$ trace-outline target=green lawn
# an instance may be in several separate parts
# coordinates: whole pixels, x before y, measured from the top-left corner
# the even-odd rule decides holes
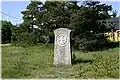
[[[57,67],[53,66],[53,45],[45,45],[41,44],[39,45],[27,48],[12,46],[13,45],[7,46],[3,46],[2,49],[2,78],[119,78],[119,48],[110,49],[106,51],[101,51],[84,53],[79,51],[75,51],[73,52],[76,56],[74,64],[71,66],[61,66]]]

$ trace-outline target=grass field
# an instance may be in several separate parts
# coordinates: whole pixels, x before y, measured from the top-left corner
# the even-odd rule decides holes
[[[119,48],[110,49],[105,51],[101,51],[84,53],[79,51],[75,51],[72,53],[74,53],[76,57],[73,65],[71,66],[61,66],[55,67],[53,64],[53,45],[45,45],[41,44],[39,45],[27,48],[12,46],[13,45],[7,46],[3,46],[2,49],[2,78],[119,78]]]

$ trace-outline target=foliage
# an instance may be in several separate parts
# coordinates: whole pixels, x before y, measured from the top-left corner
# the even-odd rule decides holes
[[[71,41],[74,48],[78,47],[79,49],[84,50],[89,50],[89,48],[96,50],[92,47],[98,47],[95,45],[100,44],[100,48],[103,48],[103,44],[107,45],[107,42],[103,33],[109,30],[110,30],[111,26],[105,25],[109,23],[107,23],[102,21],[103,20],[111,18],[111,15],[107,12],[111,11],[112,13],[112,6],[110,5],[102,4],[101,5],[99,1],[81,1],[83,2],[75,1],[47,1],[43,4],[42,2],[38,1],[31,1],[31,3],[27,6],[27,10],[20,12],[24,15],[23,17],[24,21],[22,25],[23,25],[27,32],[33,32],[34,26],[37,26],[40,30],[40,31],[41,36],[49,37],[47,38],[49,39],[47,43],[52,42],[53,44],[54,40],[54,35],[53,31],[58,28],[62,27],[64,28],[68,28],[72,30],[72,41]],[[99,43],[102,39],[104,43]],[[81,5],[78,5],[78,3],[81,3]],[[82,46],[85,49],[81,49]],[[110,22],[109,24],[111,24]],[[42,39],[41,37],[40,39]]]
[[[119,48],[115,48],[104,51],[89,52],[87,53],[78,51],[74,51],[72,52],[76,55],[74,63],[72,66],[66,66],[54,67],[53,62],[53,45],[47,45],[47,46],[44,44],[38,44],[38,45],[30,47],[25,48],[11,45],[12,46],[3,46],[2,49],[2,70],[2,78],[66,78],[87,79],[92,78],[98,79],[115,78],[119,78],[119,51],[118,53]]]
[[[49,37],[48,37],[42,33],[44,31],[41,31],[41,30],[37,28],[38,29],[34,28],[32,32],[23,31],[25,30],[23,26],[19,26],[21,27],[13,27],[12,30],[12,44],[16,45],[17,46],[21,46],[26,47],[34,45],[37,43],[48,43],[49,39]]]
[[[3,21],[0,21],[2,26],[1,27],[2,32],[1,33],[1,39],[2,37],[1,42],[4,43],[10,43],[11,41],[11,34],[12,36],[11,28],[13,27],[12,23],[5,20],[6,21],[1,20]]]
[[[106,36],[103,35],[103,33],[109,30],[110,30],[108,26],[104,25],[107,23],[100,22],[101,20],[108,19],[110,18],[110,14],[109,16],[108,11],[111,11],[111,6],[103,4],[98,4],[101,2],[95,1],[85,1],[83,6],[81,6],[81,7],[78,11],[78,13],[75,12],[73,17],[71,18],[71,22],[74,22],[70,24],[71,26],[74,30],[73,37],[74,35],[73,39],[73,43],[76,45],[73,45],[77,47],[81,50],[84,51],[88,50],[87,51],[97,50],[105,47],[107,47],[103,45],[107,45],[108,41],[107,43]]]
[[[14,45],[26,47],[31,46],[36,43],[35,37],[33,33],[22,33],[14,35],[13,39],[13,43]]]
[[[117,11],[115,10],[113,10],[112,13],[113,18],[117,16]]]
[[[99,34],[101,35],[94,35],[93,37],[87,38],[89,37],[85,38],[81,38],[80,41],[78,37],[77,40],[75,37],[75,43],[73,44],[75,44],[74,48],[75,46],[75,49],[83,51],[92,51],[103,50],[108,48],[109,42],[106,38],[105,36],[104,38],[104,34]],[[90,38],[91,38],[91,39],[90,40]]]

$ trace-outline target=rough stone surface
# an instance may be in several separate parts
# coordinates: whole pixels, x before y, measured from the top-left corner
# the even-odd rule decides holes
[[[70,45],[70,32],[72,31],[66,28],[60,28],[55,30],[54,31],[55,37],[54,52],[54,65],[71,65],[71,51],[70,48],[71,50]]]

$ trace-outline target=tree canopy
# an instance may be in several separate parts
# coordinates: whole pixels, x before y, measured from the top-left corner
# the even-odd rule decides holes
[[[74,45],[72,46],[77,46],[78,48],[83,47],[80,45],[89,45],[91,46],[97,44],[103,45],[106,41],[105,37],[103,34],[103,33],[108,31],[110,27],[108,26],[106,26],[106,22],[104,22],[101,20],[109,19],[116,16],[116,12],[114,11],[113,10],[111,5],[103,4],[102,4],[98,1],[47,1],[43,4],[42,2],[38,1],[31,1],[31,2],[26,8],[26,10],[21,12],[23,15],[24,22],[21,25],[21,26],[24,30],[24,32],[33,33],[37,30],[38,30],[40,35],[42,38],[38,38],[41,39],[43,39],[43,41],[47,42],[54,42],[54,37],[53,30],[54,30],[61,27],[64,28],[68,28],[72,30],[72,42]],[[110,15],[109,13],[110,11],[113,12],[113,15]],[[46,41],[43,38],[47,38],[47,41]],[[102,40],[103,43],[98,43]],[[35,28],[36,26],[36,30]]]

